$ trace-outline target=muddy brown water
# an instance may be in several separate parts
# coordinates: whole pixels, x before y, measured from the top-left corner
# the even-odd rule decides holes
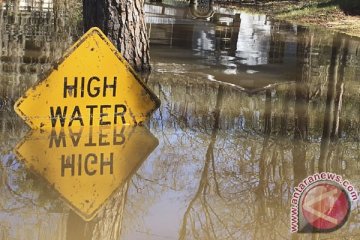
[[[51,12],[40,12],[35,8],[30,11],[17,11],[10,7],[1,9],[0,62],[0,178],[0,239],[258,239],[357,239],[360,235],[358,202],[352,203],[351,212],[345,225],[331,233],[290,234],[291,197],[295,187],[307,176],[323,171],[336,173],[349,180],[355,188],[360,189],[359,165],[360,137],[360,39],[316,28],[308,28],[273,21],[265,16],[245,13],[213,5],[210,14],[202,12],[195,13],[185,2],[147,3],[145,7],[151,45],[152,73],[146,82],[161,100],[161,107],[151,117],[146,130],[118,129],[105,129],[106,136],[87,130],[66,132],[67,146],[48,135],[41,133],[28,133],[29,128],[13,111],[14,101],[36,82],[81,34],[79,26],[55,19]],[[84,147],[89,142],[89,135],[100,142],[109,140],[110,146],[94,145],[93,152],[103,151],[105,155],[114,152],[114,166],[121,166],[111,172],[109,165],[80,165],[64,168],[62,174],[68,178],[55,178],[50,167],[59,164],[61,159],[53,159],[49,141],[56,150],[54,156],[59,152],[89,155],[89,149]],[[36,159],[47,161],[46,169],[29,168],[27,162]],[[24,160],[16,154],[19,144],[26,147],[31,157]],[[97,204],[99,209],[89,217],[81,211]],[[103,160],[99,154],[97,161],[91,154],[90,163],[99,163]],[[63,159],[68,165],[72,157]]]

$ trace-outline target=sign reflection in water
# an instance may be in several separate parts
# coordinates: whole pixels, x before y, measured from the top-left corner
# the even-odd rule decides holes
[[[91,220],[101,208],[108,199],[133,175],[148,156],[158,146],[158,141],[156,137],[151,134],[149,130],[144,127],[116,126],[101,127],[87,127],[45,131],[37,130],[31,131],[16,147],[15,152],[19,159],[21,159],[27,167],[45,179],[47,183],[53,187],[73,210],[85,220]]]

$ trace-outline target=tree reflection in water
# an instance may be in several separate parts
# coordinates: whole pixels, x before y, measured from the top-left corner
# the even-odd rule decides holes
[[[157,239],[164,235],[177,239],[306,239],[308,235],[290,235],[289,230],[290,201],[293,188],[306,176],[322,170],[335,172],[348,179],[359,189],[358,171],[360,126],[359,42],[340,34],[330,34],[317,29],[311,29],[274,23],[271,28],[267,25],[255,30],[253,37],[265,35],[264,39],[248,38],[246,29],[242,29],[241,21],[236,22],[237,34],[231,35],[229,49],[222,48],[225,41],[221,29],[231,30],[231,26],[223,27],[207,22],[196,22],[192,25],[172,25],[152,26],[153,33],[174,28],[174,36],[187,35],[182,38],[166,39],[173,45],[152,45],[153,72],[148,81],[151,88],[161,97],[162,105],[149,123],[149,127],[159,140],[159,146],[138,171],[125,185],[92,222],[85,222],[58,201],[38,179],[28,174],[9,151],[26,131],[25,125],[12,111],[13,102],[47,70],[50,66],[76,38],[78,32],[73,25],[62,24],[62,19],[56,21],[58,28],[69,27],[64,32],[54,33],[52,24],[32,16],[39,29],[32,28],[27,39],[14,31],[5,31],[4,25],[26,30],[19,18],[15,22],[0,9],[1,42],[2,46],[0,66],[1,83],[0,88],[0,125],[1,169],[0,236],[9,236],[16,232],[25,239],[25,224],[31,229],[35,225],[29,216],[42,215],[46,221],[61,226],[52,231],[42,219],[38,220],[38,230],[44,236],[56,235],[60,239],[128,239]],[[311,236],[315,238],[339,238],[359,235],[359,210],[353,210],[347,224],[333,234]],[[262,65],[253,65],[251,69],[260,70],[259,75],[244,74],[250,67],[244,63],[246,57],[255,55]],[[254,52],[240,52],[235,49],[240,38],[242,44],[251,39]],[[251,83],[259,86],[228,84],[238,81],[242,84],[249,77]],[[235,75],[222,74],[229,66],[237,71]],[[220,79],[213,80],[210,76],[228,77],[223,85]],[[9,227],[9,219],[16,223],[13,228]],[[292,72],[285,78],[281,71]],[[272,75],[261,75],[269,69]],[[183,34],[187,28],[193,35]],[[29,201],[23,201],[30,195],[34,198]],[[49,34],[36,35],[38,31]],[[253,26],[261,23],[254,21]],[[260,48],[266,45],[269,49]]]

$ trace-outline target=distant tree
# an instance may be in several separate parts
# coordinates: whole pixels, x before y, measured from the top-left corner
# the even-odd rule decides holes
[[[108,37],[134,69],[139,72],[146,72],[150,71],[149,45],[145,22],[145,17],[143,8],[144,4],[144,0],[120,0],[116,1],[110,0],[83,0],[83,14],[85,31],[92,27],[99,27]]]
[[[360,15],[360,1],[358,0],[338,0],[340,7],[345,13],[351,14],[355,14]]]

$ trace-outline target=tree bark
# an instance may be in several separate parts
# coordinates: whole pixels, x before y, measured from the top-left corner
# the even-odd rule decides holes
[[[145,23],[145,16],[143,8],[144,4],[144,0],[83,0],[84,31],[86,31],[92,27],[98,27],[107,35],[110,40],[117,48],[121,52],[123,56],[137,72],[145,73],[150,71],[149,43]]]

